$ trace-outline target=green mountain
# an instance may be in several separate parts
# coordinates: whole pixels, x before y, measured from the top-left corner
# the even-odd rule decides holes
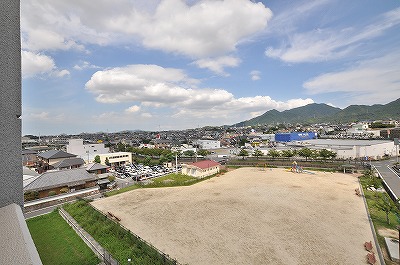
[[[351,105],[344,109],[336,108],[322,103],[320,104],[314,103],[304,106],[280,112],[274,109],[266,112],[259,116],[236,124],[233,126],[247,126],[263,124],[269,124],[269,125],[281,123],[320,123],[324,122],[341,123],[360,121],[362,121],[396,119],[400,119],[400,98],[385,105],[376,104],[371,106],[363,105]]]

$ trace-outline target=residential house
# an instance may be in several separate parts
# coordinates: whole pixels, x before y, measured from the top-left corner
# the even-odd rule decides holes
[[[22,150],[22,164],[23,166],[32,167],[34,166],[38,159],[37,158],[37,151],[27,149],[23,149],[25,150]]]
[[[31,192],[38,192],[38,197],[41,198],[62,193],[65,191],[74,191],[94,187],[97,183],[97,179],[96,175],[88,173],[85,168],[77,168],[65,170],[46,172],[42,174],[33,181],[24,187],[24,193]]]
[[[77,157],[76,155],[72,154],[59,150],[51,150],[46,152],[40,153],[37,155],[38,159],[38,164],[40,173],[49,169],[51,169],[51,166],[67,158],[72,158]]]
[[[87,165],[86,166],[86,170],[90,173],[99,174],[103,174],[107,173],[107,171],[110,167],[106,165],[98,164],[100,163],[91,163]]]
[[[221,166],[218,162],[211,160],[204,160],[202,161],[201,161],[189,164],[182,164],[182,174],[192,176],[197,178],[201,178],[215,174],[219,172],[220,172],[220,168]]]
[[[73,158],[67,158],[55,163],[50,166],[53,169],[61,170],[65,169],[69,169],[78,168],[84,165],[84,160],[81,158],[75,157],[71,157]]]

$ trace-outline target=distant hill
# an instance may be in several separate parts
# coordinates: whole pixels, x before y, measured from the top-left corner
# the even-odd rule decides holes
[[[292,123],[320,123],[325,122],[342,123],[373,120],[400,119],[400,98],[385,105],[378,104],[370,106],[364,105],[351,105],[344,109],[336,108],[323,103],[318,104],[314,103],[304,106],[280,112],[274,109],[270,110],[259,116],[236,124],[233,126],[247,126],[263,124]]]

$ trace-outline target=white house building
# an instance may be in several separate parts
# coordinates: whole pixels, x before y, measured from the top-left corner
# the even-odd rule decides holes
[[[109,152],[109,148],[106,148],[103,143],[95,144],[83,144],[83,139],[70,139],[68,145],[66,145],[67,151],[69,153],[75,154],[76,155],[84,160],[86,164],[93,162],[95,157],[100,154],[110,153]]]
[[[221,166],[218,162],[211,160],[203,160],[205,161],[201,161],[190,164],[182,164],[182,174],[188,175],[191,176],[198,178],[202,178],[208,176],[218,173],[220,170],[220,166]]]

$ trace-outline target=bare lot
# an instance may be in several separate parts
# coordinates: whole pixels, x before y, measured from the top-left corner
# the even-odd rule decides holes
[[[242,168],[192,186],[171,188],[141,189],[125,193],[93,202],[94,206],[104,212],[110,211],[122,219],[121,223],[129,229],[182,263],[193,264],[350,264],[366,264],[366,253],[362,244],[373,239],[362,198],[355,195],[353,190],[359,186],[355,175],[334,173],[296,174],[281,169],[265,170],[254,168]]]

